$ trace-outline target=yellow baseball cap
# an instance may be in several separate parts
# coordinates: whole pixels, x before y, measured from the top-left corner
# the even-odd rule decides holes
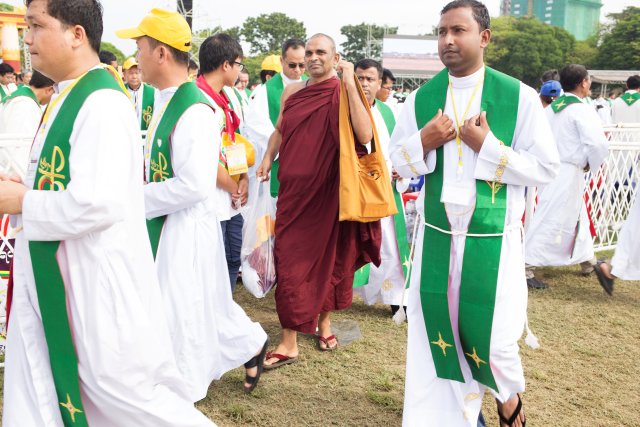
[[[280,56],[276,55],[268,55],[263,61],[261,65],[261,69],[264,70],[269,70],[274,71],[278,73],[282,72],[282,66],[280,60]]]
[[[128,70],[133,67],[136,66],[136,68],[139,64],[136,61],[134,57],[129,57],[131,58],[126,59],[123,65],[123,70]]]
[[[190,27],[182,15],[176,12],[166,10],[157,8],[153,8],[142,20],[137,28],[124,29],[116,31],[116,35],[120,38],[127,39],[135,39],[144,36],[150,37],[181,51],[186,52],[190,51],[192,46],[192,35]]]

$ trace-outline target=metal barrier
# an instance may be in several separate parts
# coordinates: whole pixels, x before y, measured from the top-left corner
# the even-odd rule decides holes
[[[595,233],[593,239],[595,251],[615,249],[619,230],[629,214],[630,208],[636,197],[640,183],[640,124],[623,124],[615,126],[608,126],[604,128],[605,132],[610,143],[608,157],[602,166],[596,171],[591,171],[585,174],[585,201]],[[525,219],[525,233],[535,209],[536,199],[536,193],[535,188],[528,188]]]

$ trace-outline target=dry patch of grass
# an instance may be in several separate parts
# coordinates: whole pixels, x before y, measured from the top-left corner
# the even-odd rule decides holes
[[[524,398],[529,423],[533,426],[638,426],[640,421],[636,406],[640,395],[640,325],[640,283],[617,281],[614,297],[605,296],[594,276],[581,277],[578,267],[539,269],[537,275],[551,285],[550,290],[529,292],[529,318],[531,327],[541,342],[542,348],[533,351],[522,343],[522,357],[527,380],[527,389]],[[406,339],[406,325],[398,327],[390,320],[390,310],[383,305],[367,307],[357,300],[351,310],[335,314],[335,320],[356,320],[364,337],[335,352],[319,352],[311,336],[300,336],[300,362],[264,374],[256,391],[248,397],[242,393],[243,369],[236,369],[212,384],[208,397],[196,405],[220,426],[400,426],[402,416]],[[275,344],[278,340],[279,328],[272,295],[258,301],[242,289],[237,289],[235,297],[253,319],[261,322]],[[490,426],[497,425],[495,402],[486,395],[483,410]]]

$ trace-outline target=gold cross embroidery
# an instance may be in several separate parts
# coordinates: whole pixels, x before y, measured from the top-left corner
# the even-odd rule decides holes
[[[432,341],[431,343],[436,345],[442,349],[444,356],[446,356],[446,349],[449,347],[453,347],[452,345],[445,342],[442,337],[440,331],[439,333],[439,340],[437,341]]]
[[[557,111],[561,108],[565,106],[566,104],[565,100],[564,99],[555,105],[555,110]]]
[[[482,360],[477,354],[476,349],[477,348],[473,347],[473,353],[464,353],[475,362],[477,366],[477,368],[480,368],[480,364],[487,364],[486,361]]]
[[[75,415],[76,413],[80,413],[84,412],[76,408],[75,407],[71,401],[70,395],[68,393],[67,395],[67,401],[66,403],[60,402],[60,405],[69,411],[71,418],[72,422],[75,423]]]

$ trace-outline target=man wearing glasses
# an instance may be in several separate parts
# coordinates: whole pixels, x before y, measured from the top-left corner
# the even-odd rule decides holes
[[[395,100],[390,96],[394,85],[396,81],[396,79],[392,72],[388,68],[383,68],[382,79],[382,83],[379,89],[376,94],[376,98],[384,103],[388,104],[393,109],[397,103],[397,101],[392,104]]]
[[[256,153],[256,159],[261,159],[265,152],[269,138],[275,129],[275,125],[279,117],[281,96],[285,87],[291,83],[303,81],[305,69],[304,61],[305,49],[304,41],[297,39],[289,39],[283,43],[281,59],[282,72],[277,74],[263,85],[256,89],[246,113],[246,123],[245,130],[247,138],[253,143]],[[272,196],[276,197],[278,192],[279,184],[277,177],[278,160],[276,159],[273,166],[271,186]]]

